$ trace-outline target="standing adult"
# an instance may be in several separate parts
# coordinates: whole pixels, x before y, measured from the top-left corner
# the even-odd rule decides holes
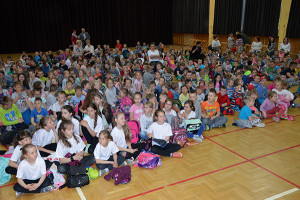
[[[287,37],[286,36],[280,46],[279,50],[283,49],[286,56],[287,55],[288,55],[290,51],[290,44]]]
[[[72,46],[76,45],[76,40],[77,42],[78,36],[76,34],[76,30],[73,30],[71,37],[72,45]]]
[[[159,61],[160,56],[159,51],[155,48],[155,44],[153,41],[150,45],[150,50],[148,50],[149,65],[151,62],[155,63],[155,71],[156,69],[156,65]]]
[[[273,56],[276,48],[276,44],[275,39],[272,35],[271,37],[270,35],[269,40],[267,47],[267,53],[269,56]]]
[[[202,50],[201,43],[199,40],[194,47],[192,49],[190,57],[190,60],[196,60],[201,59],[203,63],[205,56],[206,55],[204,55]]]
[[[88,32],[87,33],[83,27],[81,30],[83,32],[81,32],[79,37],[82,42],[82,46],[85,47],[86,45],[86,40],[90,40],[90,36]]]

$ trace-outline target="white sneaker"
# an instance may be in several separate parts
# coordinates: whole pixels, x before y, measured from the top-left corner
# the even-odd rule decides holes
[[[193,137],[193,141],[194,140],[199,143],[201,143],[203,140],[200,136],[196,135]]]
[[[109,171],[108,168],[106,168],[104,169],[99,171],[99,177],[103,175]]]
[[[21,196],[22,195],[24,194],[21,192],[16,192],[16,196],[17,198]]]
[[[127,159],[126,161],[128,165],[133,165],[134,164],[134,160],[132,159]]]
[[[127,164],[125,160],[121,165],[122,166],[126,166]]]
[[[52,188],[54,187],[49,186],[42,188],[40,191],[40,193],[44,193],[51,192],[55,189]]]
[[[255,124],[254,126],[258,127],[262,127],[260,128],[265,127],[265,124],[263,123],[257,123],[259,124]]]

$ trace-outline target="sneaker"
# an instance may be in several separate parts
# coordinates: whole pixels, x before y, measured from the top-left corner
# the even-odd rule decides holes
[[[16,197],[19,197],[25,193],[20,192],[16,192]]]
[[[85,152],[88,153],[88,150],[91,144],[87,144],[85,148]]]
[[[125,161],[120,165],[122,166],[126,166],[127,164],[127,162]]]
[[[49,186],[45,187],[40,190],[40,193],[44,193],[51,192],[53,191],[53,187]]]
[[[238,126],[237,123],[232,123],[232,126]]]
[[[294,121],[295,120],[294,117],[293,117],[290,115],[287,116],[289,121]]]
[[[282,114],[281,117],[283,119],[289,119],[287,118],[289,117],[284,114]]]
[[[103,175],[109,171],[108,168],[106,168],[102,170],[99,170],[99,177]]]
[[[174,152],[173,154],[172,152],[172,157],[177,158],[181,158],[182,157],[182,153],[178,152]]]
[[[277,123],[281,120],[277,117],[273,117],[272,120]]]
[[[255,124],[254,126],[259,127],[265,127],[265,124],[263,123],[257,123],[259,124]]]
[[[197,135],[196,134],[193,138],[193,140],[199,143],[203,142],[202,141],[201,137],[200,137]]]
[[[205,128],[206,131],[208,131],[212,129],[212,125],[206,125]]]
[[[216,127],[219,128],[226,128],[227,127],[226,124],[223,124],[223,125]]]
[[[128,165],[133,165],[134,164],[134,160],[132,159],[127,159],[126,161]]]

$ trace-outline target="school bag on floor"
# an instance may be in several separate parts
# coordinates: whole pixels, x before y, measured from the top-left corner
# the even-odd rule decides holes
[[[61,189],[67,186],[67,187],[71,188],[82,187],[89,184],[90,183],[89,176],[86,174],[87,172],[88,171],[84,168],[80,166],[72,165],[74,166],[70,166],[70,170],[67,173],[66,183],[62,186],[59,188]]]
[[[170,142],[172,143],[179,144],[182,149],[187,142],[188,140],[187,132],[185,128],[183,127],[178,127],[180,128],[176,128],[172,129],[172,134],[174,135],[170,136]]]
[[[157,167],[157,166],[161,166],[162,164],[160,157],[153,153],[149,151],[142,150],[142,151],[136,159],[133,166],[136,167],[151,169],[153,169]]]
[[[66,181],[65,180],[64,176],[58,172],[59,171],[53,169],[49,169],[46,174],[49,179],[51,180],[51,184],[53,185],[55,191],[59,189],[60,187],[64,185]]]
[[[139,122],[135,120],[130,120],[132,121],[128,121],[127,123],[131,131],[132,136],[131,143],[137,143],[139,140],[139,138],[141,130],[140,124]]]
[[[197,134],[198,130],[199,130],[202,124],[201,120],[199,119],[191,119],[187,120],[184,120],[184,126],[188,133],[189,132],[193,134]]]

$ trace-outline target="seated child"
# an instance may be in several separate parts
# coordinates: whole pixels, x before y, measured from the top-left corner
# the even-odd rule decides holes
[[[53,189],[50,185],[51,183],[50,179],[46,176],[46,165],[44,159],[38,156],[38,151],[34,145],[30,144],[26,144],[22,149],[22,154],[24,158],[19,164],[16,176],[18,182],[14,185],[14,189],[16,192],[16,196],[18,197],[22,195],[24,193],[42,193],[49,192],[53,191]]]
[[[203,86],[202,88],[199,84],[196,88],[197,98],[197,99],[201,104],[205,99],[205,94],[203,92],[203,88],[202,90]]]
[[[125,114],[125,118],[127,121],[130,120],[130,112],[129,112],[132,105],[132,101],[129,95],[129,91],[125,88],[121,88],[123,89],[120,89],[119,94],[119,98],[120,100],[118,101],[119,103],[118,107],[120,111],[124,113]]]
[[[285,84],[281,81],[277,81],[275,85],[275,89],[271,90],[274,91],[278,94],[278,100],[287,104],[288,108],[290,106],[290,102],[294,100],[294,96],[291,92],[286,89],[283,89],[283,84]]]
[[[31,134],[34,131],[37,125],[42,118],[49,115],[48,111],[44,108],[42,106],[42,99],[38,97],[38,98],[35,99],[34,106],[35,107],[31,112],[31,125],[29,126]]]
[[[272,118],[274,122],[279,122],[281,118],[284,119],[288,118],[287,115],[287,104],[278,100],[278,94],[274,91],[270,91],[268,94],[268,98],[266,99],[265,100],[260,107],[260,111],[261,110],[264,117],[265,118]]]
[[[170,85],[168,83],[164,83],[162,86],[162,92],[167,93],[168,97],[169,98],[174,99],[174,97],[173,93],[170,89]]]
[[[53,120],[57,120],[58,121],[60,120],[62,116],[61,112],[61,108],[65,105],[69,105],[69,103],[67,99],[66,93],[64,91],[60,91],[62,92],[59,92],[58,97],[58,101],[54,104],[53,105],[51,108],[51,109],[53,112]]]
[[[172,125],[172,121],[173,117],[177,117],[176,111],[175,111],[171,108],[175,105],[173,105],[173,100],[168,98],[165,101],[163,111],[165,111],[166,121],[168,123],[171,125]],[[177,119],[177,123],[176,126],[179,126],[178,121]],[[179,110],[177,107],[176,108]]]
[[[75,88],[74,90],[72,81],[68,80],[66,83],[66,85],[65,90],[64,90],[67,96],[67,99],[69,100],[76,94],[75,92]]]
[[[181,101],[183,107],[184,105],[184,104],[188,99],[189,101],[189,95],[188,91],[189,91],[188,87],[185,85],[184,84],[181,88],[181,93],[179,97],[180,102]]]
[[[242,104],[244,94],[243,94],[242,90],[242,86],[241,84],[237,84],[235,88],[235,92],[234,92],[230,103],[231,103],[230,107],[234,110],[238,112],[239,112],[242,107],[243,107],[243,102]]]
[[[43,96],[42,98],[42,90],[38,88],[36,88],[33,90],[33,94],[34,96],[35,97],[31,98],[31,107],[30,107],[33,111],[34,107],[35,98],[41,98],[42,100],[42,106],[43,108],[47,108],[46,104],[46,100]]]
[[[219,103],[220,107],[220,112],[225,115],[232,115],[233,113],[233,111],[230,107],[229,109],[230,105],[230,100],[227,94],[226,95],[227,91],[227,90],[225,86],[221,86],[220,89],[220,91],[217,95],[218,99],[217,97],[217,102]]]
[[[256,89],[257,93],[258,91],[258,95],[259,97],[258,98],[259,104],[262,104],[265,100],[266,99],[268,94],[268,90],[266,85],[267,81],[266,77],[262,76],[264,77],[261,77],[260,83]]]
[[[258,116],[257,116],[252,112],[251,107],[255,106],[254,105],[254,100],[251,98],[249,97],[244,100],[245,104],[246,105],[242,108],[240,113],[239,114],[239,118],[238,120],[234,120],[235,123],[231,124],[234,126],[237,126],[241,128],[251,128],[254,126],[261,127],[265,127],[265,124],[261,123],[261,121]]]
[[[23,130],[27,128],[27,126],[24,122],[22,115],[17,107],[13,102],[12,98],[7,96],[3,96],[2,99],[2,106],[0,109],[0,120],[2,123],[1,129],[2,139],[1,143],[6,145],[10,145],[14,138],[14,137],[18,131]]]
[[[95,158],[96,166],[100,171],[99,172],[99,176],[103,175],[114,168],[116,168],[120,165],[128,165],[125,161],[125,159],[122,155],[118,155],[119,150],[117,146],[113,141],[113,139],[110,133],[106,130],[102,130],[99,135],[99,142],[96,147],[93,154]]]
[[[155,112],[155,122],[151,124],[147,131],[147,136],[152,139],[152,146],[151,151],[156,154],[164,156],[175,157],[179,158],[183,156],[182,155],[181,153],[177,151],[181,148],[179,144],[173,144],[169,143],[170,136],[173,136],[172,132],[171,125],[165,122],[165,114],[163,110],[159,109]],[[166,144],[163,145],[159,143],[155,142],[155,139],[161,140],[161,141]]]
[[[202,122],[205,126],[206,124],[206,130],[211,130],[212,128],[221,127],[226,127],[226,123],[228,120],[228,118],[223,116],[220,116],[220,108],[219,103],[215,101],[217,96],[216,91],[213,89],[212,88],[208,94],[208,100],[203,102],[201,105],[202,115]]]
[[[57,101],[55,95],[57,91],[57,86],[53,84],[51,84],[50,87],[50,91],[47,97],[46,106],[47,106],[47,110],[51,110],[50,109],[56,102]]]
[[[153,122],[153,111],[152,113],[153,108],[153,104],[149,101],[144,104],[143,105],[143,109],[144,113],[140,118],[140,122],[141,130],[140,134],[141,138],[146,140],[150,138],[147,137],[147,130]]]
[[[84,101],[85,97],[82,93],[82,89],[81,86],[76,86],[75,89],[76,95],[73,96],[70,101],[72,107],[74,108],[82,101]]]
[[[139,122],[140,120],[140,118],[143,113],[143,104],[141,103],[142,101],[142,96],[140,92],[136,92],[134,95],[134,103],[131,107],[129,111],[130,113],[130,120],[135,120]]]
[[[190,94],[190,99],[193,103],[195,110],[195,118],[201,119],[202,112],[201,109],[201,105],[202,101],[201,103],[197,98],[197,94],[196,91],[192,90],[194,91],[192,91],[188,94]]]

